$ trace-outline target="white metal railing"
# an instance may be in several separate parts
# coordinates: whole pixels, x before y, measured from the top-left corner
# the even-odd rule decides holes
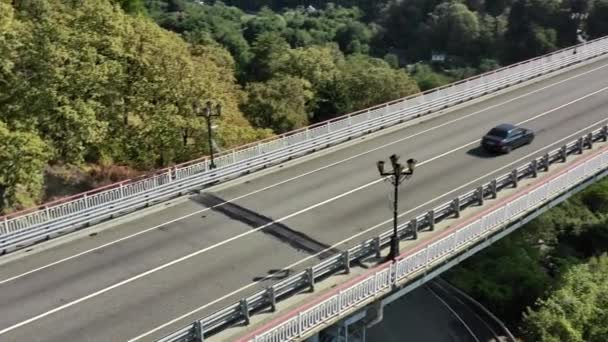
[[[389,283],[393,284],[408,276],[428,267],[433,262],[444,259],[463,247],[474,243],[508,220],[545,203],[548,199],[557,197],[571,186],[599,172],[605,172],[608,167],[608,152],[595,152],[595,157],[578,160],[567,169],[526,190],[526,192],[507,199],[500,205],[491,209],[448,236],[437,238],[419,250],[412,251],[389,271]],[[316,281],[330,275],[350,270],[350,264],[372,255],[379,256],[382,249],[389,246],[393,231],[389,230],[374,238],[366,240],[344,252],[330,257],[306,270],[274,284],[267,289],[254,294],[185,327],[159,340],[159,342],[173,342],[202,341],[206,333],[212,334],[243,322],[247,323],[251,314],[256,312],[274,308],[277,302],[303,290],[313,288]],[[448,202],[444,203],[398,227],[399,238],[416,238],[419,231],[427,229],[432,230],[435,224],[454,216],[458,217],[461,210],[473,205],[482,205],[485,198],[496,198],[498,192],[510,187],[517,187],[519,180],[534,177],[541,171],[547,172],[552,164],[567,161],[568,156],[583,153],[584,149],[593,147],[593,143],[608,141],[608,126],[604,126],[545,154],[515,169],[484,184],[478,188],[461,195]],[[300,317],[290,317],[288,325],[277,325],[270,335],[262,334],[257,337],[264,341],[275,341],[274,336],[298,336],[303,332],[293,327],[301,327]],[[353,301],[338,291],[336,302],[329,301],[326,305],[337,305],[338,315],[344,310],[339,303],[348,303]],[[376,291],[383,291],[384,287],[382,281]],[[343,285],[341,289],[350,287],[352,283]],[[316,302],[325,301],[324,296]],[[602,151],[607,151],[608,147],[604,147]]]
[[[343,142],[358,136],[450,107],[566,67],[604,55],[608,50],[608,36],[497,70],[413,96],[408,97],[340,117],[336,119],[288,133],[272,139],[259,142],[221,153],[215,160],[217,168],[211,170],[207,159],[194,161],[161,170],[142,179],[128,180],[0,218],[0,254],[64,233],[147,206],[152,203],[169,199],[189,191],[230,179],[333,145]]]
[[[276,342],[289,341],[299,337],[335,318],[350,308],[365,302],[370,298],[386,292],[403,280],[416,274],[452,254],[477,241],[510,220],[517,218],[524,212],[536,208],[541,202],[557,195],[560,190],[552,193],[546,190],[551,189],[565,190],[575,186],[587,177],[595,174],[600,170],[608,167],[608,152],[603,152],[580,164],[566,170],[561,176],[540,182],[534,189],[523,192],[506,202],[499,205],[490,212],[484,214],[464,226],[434,242],[427,243],[423,248],[412,254],[404,256],[394,264],[389,262],[370,272],[354,284],[332,291],[332,295],[317,302],[310,308],[298,309],[288,315],[286,319],[277,323],[273,326],[260,329],[256,335],[242,340],[258,342]]]

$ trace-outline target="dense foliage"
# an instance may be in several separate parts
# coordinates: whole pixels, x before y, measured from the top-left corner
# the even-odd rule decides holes
[[[224,112],[217,134],[223,146],[237,145],[268,136],[269,131],[253,129],[238,108],[244,95],[234,80],[234,63],[229,53],[219,46],[190,46],[175,34],[163,30],[150,20],[140,16],[130,16],[108,2],[95,0],[72,2],[54,1],[18,1],[13,5],[0,1],[0,137],[0,206],[28,205],[41,198],[42,174],[47,163],[63,163],[81,165],[86,162],[100,164],[126,164],[143,170],[193,158],[205,150],[206,134],[201,121],[193,112],[193,102],[210,98],[223,104]]]
[[[134,175],[133,170],[147,170],[192,159],[208,152],[206,127],[196,114],[194,103],[212,100],[222,105],[223,111],[215,136],[218,147],[225,148],[277,134],[434,87],[575,43],[577,27],[594,37],[607,34],[608,0],[338,0],[334,2],[285,0],[226,1],[202,0],[80,0],[18,1],[0,0],[0,132],[9,138],[1,140],[4,167],[0,171],[0,210],[27,206],[52,196],[57,188],[70,189],[72,180],[52,185],[57,170],[75,170],[99,178],[80,182],[79,189]],[[13,141],[28,141],[23,153],[7,144]],[[589,14],[583,21],[572,13]]]
[[[449,273],[450,280],[471,294],[514,327],[519,328],[519,333],[528,341],[608,341],[608,304],[606,295],[608,291],[608,256],[604,255],[608,250],[608,181],[604,180],[556,207],[480,253]]]

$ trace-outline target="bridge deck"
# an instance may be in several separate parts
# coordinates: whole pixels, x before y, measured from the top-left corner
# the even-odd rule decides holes
[[[77,340],[86,341],[142,339],[150,340],[168,333],[312,264],[338,250],[343,250],[390,227],[389,190],[378,178],[375,162],[393,153],[418,159],[420,164],[413,178],[402,186],[400,203],[403,219],[408,219],[511,168],[556,147],[576,134],[597,127],[607,119],[608,60],[603,59],[569,72],[495,96],[422,123],[363,140],[276,170],[211,189],[203,194],[165,204],[114,223],[112,229],[97,227],[86,232],[98,234],[79,238],[69,237],[69,242],[38,246],[2,259],[0,267],[0,340],[55,341]],[[485,154],[478,149],[479,138],[491,127],[502,122],[521,123],[538,131],[535,142],[508,155],[493,157]]]

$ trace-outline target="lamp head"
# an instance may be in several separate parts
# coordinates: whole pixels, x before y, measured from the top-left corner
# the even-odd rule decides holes
[[[389,158],[394,169],[395,169],[399,168],[397,167],[398,161],[400,157],[398,155],[394,154],[392,154]]]
[[[407,164],[408,166],[409,172],[413,173],[417,163],[417,160],[411,158],[407,160]]]
[[[384,173],[384,166],[385,162],[383,161],[379,161],[376,163],[377,167],[378,170],[381,175]]]

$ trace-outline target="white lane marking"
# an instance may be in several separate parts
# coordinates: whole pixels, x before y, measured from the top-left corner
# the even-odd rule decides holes
[[[55,308],[23,321],[8,327],[0,331],[1,335],[62,310],[78,304],[89,299],[93,298],[119,287],[182,262],[213,249],[220,247],[233,241],[252,234],[278,222],[281,222],[336,200],[383,181],[383,179],[379,179],[350,190],[341,194],[288,215],[281,218],[217,243],[164,264],[132,277],[124,280],[85,296]],[[607,89],[607,86],[602,89],[540,114],[534,117],[535,119],[548,114],[558,109],[580,101]],[[455,149],[420,163],[420,167],[449,154],[475,143],[479,143],[479,138]],[[529,119],[522,121],[525,122],[531,120]]]
[[[434,295],[454,316],[455,317],[459,320],[466,329],[475,340],[475,341],[480,342],[476,335],[474,334],[472,330],[465,322],[456,312],[456,311],[451,308],[438,294],[436,294],[434,290],[429,287],[426,288],[428,288],[430,293]]]
[[[506,101],[487,107],[477,111],[429,128],[419,132],[347,158],[319,168],[251,192],[231,199],[223,203],[199,210],[191,213],[146,229],[90,249],[81,252],[20,274],[1,280],[0,285],[4,284],[9,282],[48,268],[113,245],[121,242],[147,233],[162,227],[215,208],[256,194],[312,174],[332,167],[373,152],[415,137],[482,113],[495,108],[545,90],[604,68],[608,67],[607,64],[570,77],[560,81],[510,99]]]
[[[601,124],[608,121],[608,118],[600,121],[579,130],[563,138],[528,154],[498,169],[492,171],[437,197],[430,200],[414,208],[408,210],[398,215],[398,219],[441,199],[449,195],[496,173],[555,145],[574,136]],[[271,274],[259,280],[251,283],[199,307],[136,337],[132,338],[127,342],[135,342],[166,327],[176,323],[205,309],[238,293],[248,289],[272,277]],[[282,268],[279,272],[291,269],[299,265],[319,256],[344,244],[352,240],[379,228],[391,222],[394,219],[390,218],[336,243],[321,251]]]

